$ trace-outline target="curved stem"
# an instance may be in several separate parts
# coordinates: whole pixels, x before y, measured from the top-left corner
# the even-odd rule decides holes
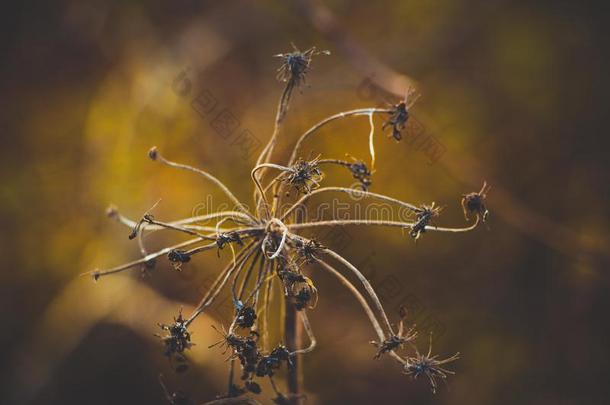
[[[228,187],[217,178],[209,173],[203,170],[187,165],[166,160],[154,147],[149,154],[153,160],[159,160],[160,162],[172,167],[193,172],[198,174],[211,181],[215,184],[232,200],[236,207],[250,218],[253,222],[257,222],[256,218],[250,213],[243,203],[240,202],[237,198],[228,188]]]
[[[287,83],[280,97],[278,104],[273,132],[269,141],[257,159],[256,164],[257,166],[263,163],[267,163],[269,162],[279,134],[282,123],[287,112],[292,91],[296,83],[292,77]],[[254,195],[254,199],[256,202],[256,189]]]
[[[381,315],[382,319],[391,335],[395,334],[394,333],[388,318],[378,297],[371,284],[370,283],[359,270],[343,257],[332,250],[327,248],[324,248],[319,250],[340,262],[346,267],[353,272],[356,277],[360,280],[368,294],[371,298],[377,310]]]
[[[263,163],[256,166],[251,172],[251,177],[256,186],[261,199],[264,203],[265,211],[266,209],[267,219],[271,216],[269,209],[269,205],[266,197],[265,192],[268,188],[268,186],[264,191],[259,179],[256,176],[256,172],[262,169],[267,168],[272,168],[277,169],[283,171],[289,171],[290,168],[274,164],[268,163]],[[256,201],[256,197],[255,199],[256,204],[258,209],[259,201]]]
[[[292,165],[298,156],[298,153],[304,141],[319,129],[325,125],[335,120],[351,116],[368,115],[375,113],[388,113],[392,111],[390,109],[372,108],[362,108],[338,113],[324,119],[313,126],[308,130],[297,140],[290,158],[288,162],[288,166]]]
[[[357,288],[344,276],[340,272],[323,260],[318,258],[314,259],[324,268],[336,277],[346,287],[347,287],[360,303],[368,317],[377,335],[380,342],[384,341],[386,338],[382,328],[376,316],[367,301]]]
[[[388,113],[392,111],[390,109],[372,108],[364,108],[362,109],[358,109],[342,112],[339,113],[326,118],[316,124],[304,133],[300,137],[295,144],[289,160],[287,166],[292,166],[297,158],[302,144],[313,134],[323,126],[333,121],[351,116],[368,115],[372,116],[375,113]],[[278,205],[280,205],[282,195],[281,194],[282,187],[280,184],[278,193],[274,193],[279,195],[278,200]]]
[[[306,332],[310,341],[310,345],[308,347],[301,349],[297,349],[290,353],[291,356],[294,356],[298,354],[305,354],[313,351],[317,345],[317,342],[312,329],[305,309],[298,311],[302,322],[303,328]]]
[[[243,279],[240,287],[238,293],[236,290],[236,286],[238,278],[236,274],[235,280],[232,291],[234,301],[241,301],[246,288],[258,260],[261,254],[261,251],[257,249],[256,253],[249,266]]]
[[[275,252],[270,256],[267,257],[272,260],[278,257],[281,253],[283,248],[284,248],[288,233],[288,229],[285,224],[276,218],[272,218],[268,223],[275,223],[282,228],[282,237],[279,245]],[[265,245],[264,241],[261,247],[266,257],[267,255],[265,249]],[[265,241],[269,236],[268,234],[265,238]]]
[[[290,207],[279,219],[283,220],[291,213],[307,200],[317,194],[325,192],[340,192],[349,194],[351,197],[356,198],[365,197],[379,200],[398,205],[408,209],[414,212],[417,212],[421,210],[419,207],[385,195],[350,188],[340,187],[323,187],[313,191],[310,193],[303,196]]]
[[[372,112],[368,114],[369,118],[370,129],[369,138],[369,149],[371,157],[371,170],[375,170],[375,158],[374,139],[374,135],[375,129],[373,117],[373,113]]]

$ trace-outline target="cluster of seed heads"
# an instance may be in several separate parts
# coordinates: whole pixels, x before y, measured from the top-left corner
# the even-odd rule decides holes
[[[297,403],[301,397],[298,391],[282,393],[274,379],[283,367],[289,376],[294,375],[299,357],[312,352],[317,344],[307,313],[315,307],[319,296],[314,275],[320,271],[326,271],[351,292],[368,317],[376,337],[374,358],[389,356],[401,365],[403,372],[413,377],[426,376],[435,392],[438,381],[453,373],[442,366],[457,359],[457,355],[441,360],[431,353],[431,343],[427,355],[421,355],[415,345],[415,327],[405,328],[405,314],[401,312],[399,326],[395,329],[373,287],[356,266],[317,239],[306,237],[300,232],[330,226],[375,226],[408,230],[411,237],[418,240],[426,231],[456,233],[471,231],[489,216],[485,201],[489,188],[485,183],[479,192],[464,194],[461,202],[465,217],[475,215],[475,223],[466,227],[441,227],[433,223],[442,210],[433,204],[417,206],[386,195],[370,192],[375,156],[373,137],[375,133],[374,116],[390,116],[381,128],[392,127],[392,137],[399,141],[409,119],[409,110],[415,101],[409,89],[406,98],[389,109],[363,108],[335,114],[313,126],[298,139],[287,162],[282,165],[273,162],[273,154],[294,88],[304,83],[313,56],[320,53],[314,47],[302,52],[295,48],[293,52],[276,55],[283,60],[277,78],[286,83],[278,107],[273,134],[258,157],[256,165],[250,174],[254,184],[253,209],[248,209],[223,182],[205,170],[168,160],[154,147],[149,152],[150,158],[169,167],[196,174],[222,190],[235,208],[168,222],[158,220],[148,211],[137,221],[126,218],[114,207],[107,214],[130,229],[129,239],[137,240],[143,258],[106,270],[95,270],[90,273],[95,279],[139,267],[152,268],[158,259],[164,257],[177,269],[188,265],[197,254],[216,249],[219,258],[227,255],[231,259],[218,273],[217,278],[189,316],[184,318],[181,311],[171,324],[160,324],[164,352],[178,372],[188,369],[185,352],[192,347],[190,324],[211,307],[229,285],[235,306],[228,329],[222,329],[222,339],[209,347],[223,347],[230,369],[227,397],[261,393],[260,379],[268,379],[274,392],[273,401],[278,404]],[[380,220],[368,218],[308,221],[297,215],[297,208],[306,206],[313,195],[333,193],[353,194],[357,191],[348,187],[326,186],[321,166],[327,164],[347,168],[360,185],[358,196],[410,210],[414,215],[414,222]],[[303,143],[325,126],[337,120],[360,116],[368,116],[371,129],[369,136],[370,166],[359,160],[348,161],[332,158],[303,159],[300,155]],[[283,311],[300,321],[309,341],[308,345],[296,347],[296,339],[287,332],[283,340],[273,341],[270,337],[272,311]],[[151,253],[146,249],[144,235],[163,230],[190,236],[192,238]],[[171,404],[179,404],[179,398],[163,388]],[[235,366],[241,367],[240,383],[233,378]],[[273,295],[274,286],[279,286],[283,294]],[[357,283],[351,282],[345,273],[356,279]]]

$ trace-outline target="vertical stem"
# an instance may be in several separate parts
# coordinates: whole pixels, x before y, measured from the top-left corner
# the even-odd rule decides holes
[[[286,308],[284,320],[284,337],[286,346],[291,353],[301,347],[302,333],[302,329],[300,324],[298,321],[297,311],[294,305],[286,299]],[[291,405],[298,405],[301,403],[300,394],[300,387],[302,371],[299,356],[292,357],[293,366],[288,368],[287,380],[287,384],[289,396],[288,397]]]
[[[233,391],[234,379],[235,359],[231,359],[230,362],[229,373],[228,384],[228,388],[227,395],[229,396],[233,396],[234,392]]]

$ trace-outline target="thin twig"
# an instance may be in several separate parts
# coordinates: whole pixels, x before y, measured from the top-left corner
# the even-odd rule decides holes
[[[350,188],[340,187],[324,187],[312,191],[312,192],[303,196],[290,207],[279,219],[283,220],[302,204],[307,200],[317,194],[328,192],[338,192],[345,193],[354,198],[368,198],[375,199],[398,205],[414,212],[419,212],[421,209],[415,205],[390,197],[380,194],[374,193],[367,191]]]
[[[411,228],[417,223],[412,223],[397,221],[374,220],[360,219],[348,219],[344,220],[332,220],[312,222],[296,224],[290,224],[286,225],[289,230],[301,229],[314,227],[327,226],[339,226],[356,225],[381,226],[407,228]],[[471,231],[477,227],[479,222],[479,219],[477,215],[477,219],[473,225],[461,228],[456,228],[440,227],[432,225],[426,225],[425,230],[444,232],[458,233]]]

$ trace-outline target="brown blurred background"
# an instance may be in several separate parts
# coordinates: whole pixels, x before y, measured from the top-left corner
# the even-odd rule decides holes
[[[351,296],[329,277],[313,272],[322,297],[311,317],[320,348],[304,359],[305,389],[311,404],[412,404],[600,404],[608,402],[608,293],[610,176],[606,136],[608,79],[608,22],[597,3],[560,1],[326,1],[313,11],[309,1],[65,1],[12,3],[2,13],[0,206],[2,263],[0,305],[2,309],[0,402],[10,404],[166,404],[156,378],[164,372],[168,386],[202,402],[225,390],[224,356],[206,347],[218,339],[209,325],[221,322],[222,308],[195,324],[193,367],[186,376],[174,376],[155,337],[156,322],[168,322],[181,306],[192,307],[221,262],[213,253],[196,260],[178,275],[163,260],[149,278],[141,278],[137,270],[94,283],[78,274],[96,267],[112,266],[138,256],[137,246],[127,240],[127,230],[104,217],[104,209],[113,202],[128,216],[137,217],[161,198],[156,215],[169,219],[186,217],[208,195],[221,196],[195,177],[159,167],[145,157],[149,147],[156,144],[168,157],[210,169],[246,200],[252,193],[248,174],[256,157],[237,140],[242,131],[264,143],[268,138],[281,85],[274,79],[279,61],[270,56],[289,50],[291,41],[303,48],[315,45],[333,54],[314,60],[308,88],[295,95],[281,143],[284,152],[297,135],[322,118],[339,111],[378,104],[384,100],[357,90],[366,77],[378,80],[387,91],[403,92],[407,77],[415,79],[423,96],[413,111],[425,132],[443,145],[444,154],[434,162],[415,146],[377,136],[378,165],[373,190],[418,203],[434,201],[446,208],[438,223],[461,226],[460,194],[479,189],[484,179],[491,183],[489,228],[462,235],[427,234],[416,244],[400,231],[348,228],[344,236],[327,235],[349,259],[363,267],[391,311],[405,303],[415,322],[438,333],[434,349],[444,356],[460,350],[462,358],[451,367],[457,372],[434,396],[425,381],[411,382],[390,359],[372,361],[372,330]],[[346,152],[366,159],[367,120],[356,118],[333,126],[310,142],[305,151],[340,157]],[[191,103],[204,92],[240,122],[233,134],[215,130],[214,115],[197,112]],[[152,243],[161,247],[170,237],[161,236]],[[332,179],[346,183],[350,179],[337,173]]]

